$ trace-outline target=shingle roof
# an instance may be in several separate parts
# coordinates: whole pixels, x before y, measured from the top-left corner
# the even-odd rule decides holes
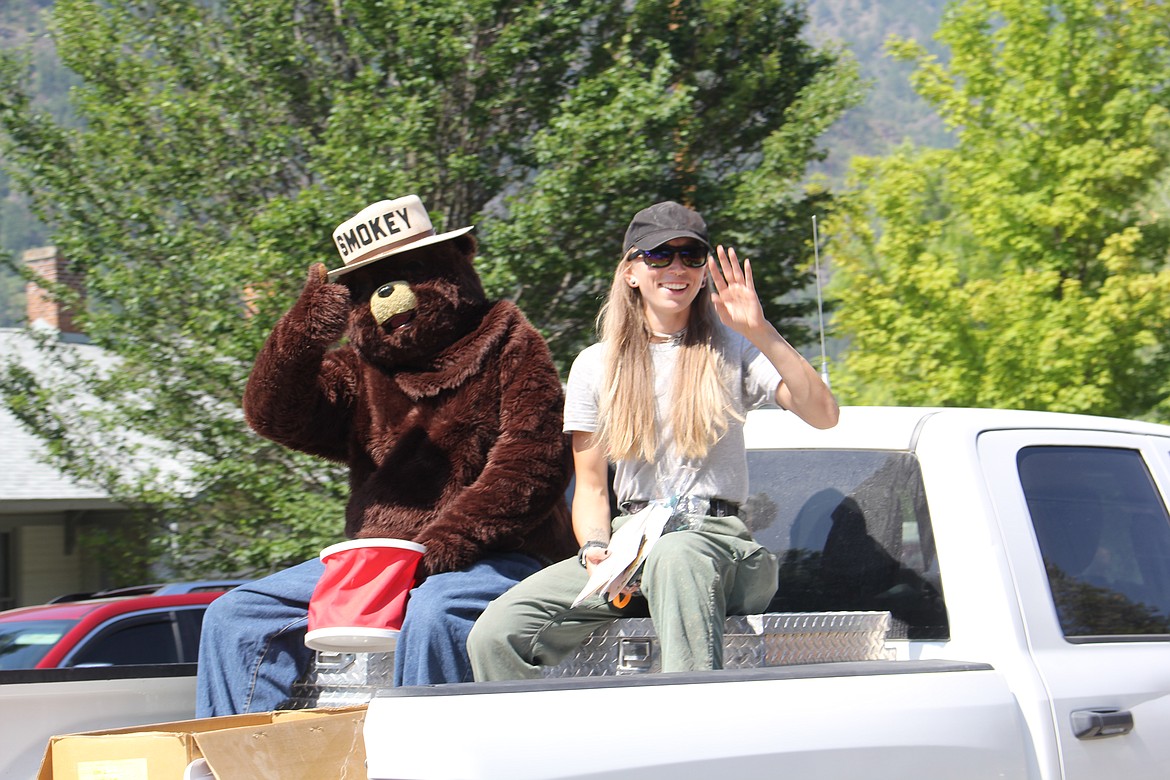
[[[98,488],[77,482],[44,462],[46,448],[42,442],[26,430],[9,410],[0,403],[0,512],[101,508],[114,506],[107,494]],[[34,341],[25,330],[0,328],[0,363],[17,356],[23,365],[35,369],[43,359],[34,348]],[[98,353],[97,349],[80,338],[66,334],[72,348]]]

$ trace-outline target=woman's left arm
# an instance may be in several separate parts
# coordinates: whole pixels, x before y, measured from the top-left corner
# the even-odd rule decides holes
[[[765,317],[754,284],[750,262],[746,258],[741,266],[734,250],[718,246],[716,255],[708,258],[708,269],[713,286],[712,297],[718,316],[723,323],[749,340],[772,364],[783,378],[776,391],[776,402],[812,426],[823,429],[833,427],[838,422],[839,410],[836,399],[812,366],[777,330]]]

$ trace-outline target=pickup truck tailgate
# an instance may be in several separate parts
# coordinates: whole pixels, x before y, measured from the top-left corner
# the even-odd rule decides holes
[[[1013,697],[1000,675],[988,665],[938,661],[863,661],[712,672],[474,684],[384,690],[370,704],[365,726],[369,780],[553,780],[559,778],[628,778],[636,780],[791,777],[866,778],[946,777],[950,780],[1026,777],[1029,763],[1024,726]]]

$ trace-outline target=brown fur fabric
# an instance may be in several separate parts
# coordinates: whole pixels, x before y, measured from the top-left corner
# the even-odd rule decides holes
[[[351,493],[344,523],[347,537],[404,537],[427,545],[420,575],[461,569],[491,552],[522,551],[551,562],[571,555],[575,546],[563,497],[572,465],[566,436],[561,431],[562,389],[545,341],[513,303],[488,301],[471,263],[475,240],[464,236],[383,259],[327,284],[324,266],[315,265],[299,299],[277,324],[257,358],[243,397],[246,419],[256,432],[285,446],[349,464]],[[379,324],[370,301],[390,284],[406,282],[417,302],[413,310]],[[344,334],[349,343],[335,346]]]

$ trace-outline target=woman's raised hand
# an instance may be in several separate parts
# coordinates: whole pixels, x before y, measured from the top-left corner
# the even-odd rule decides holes
[[[712,298],[717,314],[723,323],[745,337],[767,324],[758,295],[755,289],[750,262],[746,258],[741,266],[734,248],[725,248],[720,244],[715,255],[709,255],[707,267],[713,284]]]

